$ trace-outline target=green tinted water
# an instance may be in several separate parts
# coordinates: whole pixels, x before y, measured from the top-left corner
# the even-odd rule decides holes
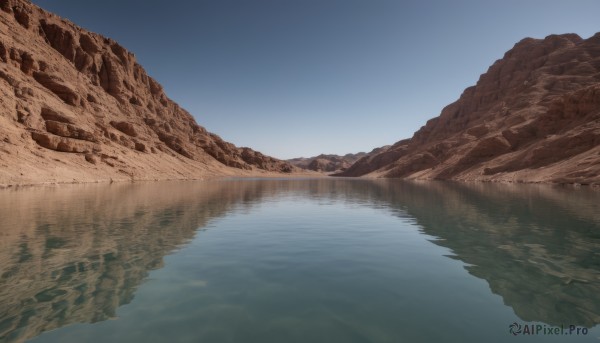
[[[0,191],[0,342],[288,342],[590,342],[600,342],[600,191],[543,186],[401,182],[396,180],[232,180],[201,182],[122,184]],[[527,324],[550,328],[576,326],[587,335],[523,335]],[[509,325],[516,322],[522,331],[515,336],[510,333]]]

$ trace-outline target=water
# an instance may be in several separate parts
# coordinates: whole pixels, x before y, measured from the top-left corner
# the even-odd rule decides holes
[[[0,191],[0,342],[328,342],[600,342],[600,190],[545,186],[476,184],[374,180],[321,179],[317,180],[238,180],[71,186]],[[522,335],[525,324],[551,328],[572,325],[588,333],[576,335]],[[522,327],[519,336],[510,335],[508,326],[515,322]]]

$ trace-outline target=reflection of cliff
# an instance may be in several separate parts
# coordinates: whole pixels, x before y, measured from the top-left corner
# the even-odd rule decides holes
[[[204,226],[210,219],[224,214],[233,207],[251,203],[260,193],[257,183],[226,182],[198,183],[127,184],[94,186],[77,186],[62,188],[39,188],[14,191],[3,191],[0,197],[0,309],[0,342],[21,342],[42,332],[78,322],[95,322],[114,317],[118,306],[131,302],[137,287],[151,270],[161,266],[163,257],[194,236],[197,228]]]
[[[600,323],[600,192],[587,189],[576,190],[546,186],[520,186],[480,184],[458,184],[438,182],[416,183],[385,181],[375,183],[379,199],[415,218],[425,233],[437,237],[435,243],[453,250],[454,257],[470,265],[466,268],[470,274],[486,280],[494,293],[500,295],[522,320],[543,322],[551,325],[570,324],[591,327]]]
[[[502,297],[521,319],[557,325],[570,324],[592,327],[600,322],[600,192],[587,189],[572,190],[547,186],[518,186],[485,184],[419,183],[394,180],[371,180],[318,179],[306,180],[231,181],[100,185],[26,189],[0,192],[0,336],[0,342],[20,342],[46,331],[73,323],[101,321],[115,316],[118,307],[131,301],[135,291],[150,271],[162,265],[163,257],[189,240],[212,219],[263,201],[276,201],[280,196],[324,202],[337,201],[389,210],[400,215],[414,217],[424,233],[437,237],[435,243],[451,249],[455,258],[465,261],[469,273],[488,282],[492,291]]]
[[[589,327],[600,324],[600,191],[587,188],[577,189],[544,185],[469,184],[442,182],[411,182],[396,180],[312,180],[283,183],[277,188],[318,200],[333,199],[378,208],[386,208],[401,216],[414,217],[424,233],[436,237],[432,242],[452,250],[454,258],[465,262],[469,273],[488,282],[493,293],[500,295],[522,320],[543,322],[552,325],[571,324]]]

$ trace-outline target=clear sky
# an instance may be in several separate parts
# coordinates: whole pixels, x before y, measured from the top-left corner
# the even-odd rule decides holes
[[[427,1],[353,0],[202,0],[191,1],[115,0],[92,1],[70,0],[34,0],[33,2],[90,30],[112,38],[134,53],[146,71],[163,85],[169,97],[193,114],[200,125],[239,146],[247,146],[278,158],[307,157],[325,153],[342,154],[369,150],[409,137],[429,119],[438,115],[444,106],[456,100],[465,88],[474,84],[493,62],[524,37],[542,38],[550,34],[577,33],[585,39],[600,30],[600,0],[514,0],[492,1],[479,0]]]

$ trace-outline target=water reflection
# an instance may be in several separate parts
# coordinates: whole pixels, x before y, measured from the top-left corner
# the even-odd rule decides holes
[[[542,322],[551,325],[572,324],[589,327],[600,323],[600,192],[588,189],[574,190],[563,187],[436,183],[384,183],[379,186],[388,190],[389,202],[394,207],[403,209],[417,220],[425,233],[438,237],[436,244],[450,248],[454,254],[453,258],[459,259],[470,265],[466,268],[470,274],[487,281],[492,291],[501,296],[522,320]]]
[[[214,218],[223,216],[232,211],[251,211],[253,206],[286,198],[309,199],[324,204],[340,202],[383,209],[397,216],[413,218],[424,233],[436,237],[433,243],[449,248],[453,254],[449,257],[466,262],[469,274],[487,281],[493,293],[500,295],[522,320],[543,322],[552,325],[571,324],[589,327],[600,324],[600,192],[587,189],[576,190],[543,186],[400,182],[396,180],[365,180],[322,179],[318,180],[238,180],[202,182],[126,184],[9,190],[0,193],[0,341],[21,342],[47,331],[73,323],[102,321],[114,317],[118,307],[131,301],[137,288],[152,270],[163,266],[163,258],[191,239]]]
[[[117,308],[133,299],[136,288],[152,269],[161,268],[163,257],[194,236],[197,229],[205,225],[212,218],[223,215],[235,205],[250,206],[259,189],[257,185],[233,182],[226,185],[215,183],[118,184],[108,186],[69,186],[62,188],[36,188],[3,192],[0,201],[0,319],[0,341],[20,342],[46,331],[77,322],[93,323],[114,317]]]
[[[600,324],[600,190],[587,188],[583,189],[545,185],[474,184],[439,182],[404,182],[396,180],[375,180],[348,184],[354,188],[344,195],[370,206],[389,206],[397,215],[414,217],[424,233],[437,237],[434,243],[451,249],[454,255],[449,257],[465,262],[469,273],[488,282],[492,292],[501,296],[507,306],[511,306],[520,319],[554,325],[571,324],[588,327]]]

